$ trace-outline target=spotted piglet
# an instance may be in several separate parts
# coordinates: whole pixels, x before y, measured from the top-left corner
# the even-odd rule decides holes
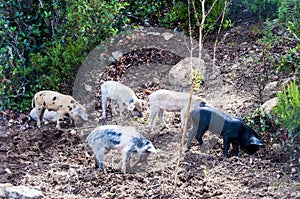
[[[85,152],[87,149],[88,144],[93,150],[95,159],[100,169],[106,174],[106,172],[103,161],[105,152],[111,149],[117,149],[121,151],[122,157],[122,172],[126,174],[126,168],[130,166],[130,158],[132,153],[137,153],[138,161],[146,156],[147,157],[150,152],[155,153],[157,152],[151,142],[139,133],[135,127],[129,126],[107,125],[101,126],[96,128],[90,133],[86,139],[85,146]]]
[[[88,119],[88,116],[86,112],[86,109],[75,100],[72,96],[62,94],[54,91],[45,90],[37,93],[35,95],[32,101],[32,107],[34,103],[35,104],[37,125],[40,129],[41,123],[44,113],[46,109],[49,111],[56,111],[57,113],[57,123],[56,127],[57,129],[61,129],[60,122],[64,121],[64,116],[67,115],[73,120],[75,125],[79,120],[81,117],[84,121]]]

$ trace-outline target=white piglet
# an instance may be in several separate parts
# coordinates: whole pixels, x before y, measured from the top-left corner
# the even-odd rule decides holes
[[[55,123],[57,120],[57,112],[55,111],[48,111],[46,108],[45,111],[43,115],[42,122],[43,120],[44,124]],[[30,119],[37,121],[35,120],[37,120],[36,113],[36,108],[34,108],[30,111],[29,115]]]
[[[138,99],[133,90],[127,86],[115,81],[106,81],[101,85],[102,105],[102,118],[105,119],[106,117],[106,110],[107,100],[109,99],[118,103],[121,118],[123,117],[124,105],[125,104],[126,105],[128,110],[132,111],[135,115],[139,117],[143,117],[142,112],[142,100]],[[116,116],[116,111],[114,106],[112,102],[111,104],[112,111]]]
[[[164,111],[173,112],[180,112],[181,114],[181,128],[183,129],[184,124],[188,108],[188,102],[190,97],[189,93],[178,92],[174,91],[161,89],[156,91],[149,95],[149,101],[148,103],[150,107],[150,113],[149,132],[151,132],[152,131],[155,118],[158,114],[158,117],[163,123],[165,127],[168,127],[164,119],[163,115]],[[195,97],[193,94],[191,103],[190,110],[191,111],[199,107],[202,102],[207,103],[206,100],[200,97],[196,96]]]

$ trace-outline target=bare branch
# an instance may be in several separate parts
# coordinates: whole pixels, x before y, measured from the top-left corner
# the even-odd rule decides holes
[[[213,71],[215,70],[215,66],[216,56],[215,57],[216,53],[216,49],[218,41],[218,37],[220,33],[224,19],[227,7],[228,7],[229,3],[228,4],[226,0],[225,2],[224,7],[222,14],[221,23],[220,21],[219,28],[217,33],[217,37],[214,44],[213,53]]]

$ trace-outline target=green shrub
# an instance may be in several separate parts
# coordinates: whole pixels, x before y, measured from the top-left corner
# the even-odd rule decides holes
[[[300,0],[282,0],[280,4],[280,6],[278,10],[278,17],[283,26],[287,28],[293,33],[300,37]]]
[[[284,127],[288,129],[289,133],[290,136],[295,133],[300,134],[300,119],[299,121],[300,115],[300,98],[299,87],[295,82],[291,82],[288,86],[288,87],[283,90],[284,91],[277,94],[277,95],[279,99],[277,106],[273,109],[275,114],[280,118],[280,122]]]
[[[48,41],[51,42],[56,31],[56,28],[61,18],[61,12],[64,8],[64,4],[54,0],[49,3],[41,4],[37,1],[2,0],[0,4],[0,47],[0,82],[1,80],[0,91],[1,98],[0,105],[0,109],[7,108],[25,110],[29,109],[28,105],[32,94],[31,85],[35,85],[37,77],[35,71],[31,68],[31,64],[29,58],[31,53],[38,52],[44,48],[44,43]],[[55,9],[59,6],[61,9],[57,10]]]
[[[168,12],[161,16],[160,20],[163,26],[168,28],[171,27],[177,27],[184,30],[188,35],[189,26],[188,5],[186,1],[175,1],[175,3]],[[218,23],[221,15],[224,9],[225,0],[220,0],[215,4],[210,13],[206,16],[206,20],[204,26],[204,32],[212,32],[218,27]],[[191,14],[191,26],[196,37],[198,36],[198,31],[200,24],[197,23],[196,16],[197,16],[201,22],[202,14],[202,10],[201,6],[200,1],[191,0],[190,10]],[[205,1],[205,11],[208,12],[215,1],[214,0]],[[196,14],[195,12],[191,2],[195,3],[194,4],[196,9]]]
[[[0,30],[0,42],[1,46],[0,51],[0,80],[2,83],[0,86],[0,109],[8,108],[21,110],[28,110],[30,107],[30,102],[34,93],[42,89],[60,90],[65,87],[72,84],[77,70],[89,51],[106,38],[117,33],[125,22],[127,22],[127,18],[122,15],[126,4],[115,0],[105,2],[101,0],[87,1],[89,0],[75,0],[31,1],[31,4],[26,1],[10,0],[3,0],[0,4],[0,25],[5,28]]]
[[[287,51],[281,58],[281,61],[279,65],[278,70],[289,72],[292,72],[299,76],[300,72],[300,44],[297,44],[297,46],[288,50]]]
[[[232,4],[235,4],[231,7],[234,9],[241,9],[246,9],[248,10],[257,16],[258,16],[261,18],[273,18],[277,17],[277,10],[281,1],[279,0],[254,0],[250,1],[246,0],[234,0]]]

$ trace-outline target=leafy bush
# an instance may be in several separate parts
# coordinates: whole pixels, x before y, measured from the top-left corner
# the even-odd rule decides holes
[[[263,33],[263,37],[258,41],[268,48],[264,49],[269,51],[269,49],[276,48],[279,46],[283,46],[280,51],[276,52],[272,52],[272,56],[268,56],[272,59],[268,59],[267,62],[272,65],[277,66],[277,71],[283,71],[291,73],[295,73],[296,75],[300,75],[300,43],[295,40],[290,39],[291,34],[285,34],[286,32],[278,23],[276,19],[271,21],[267,20],[264,23]]]
[[[245,118],[247,122],[250,126],[256,126],[259,132],[265,132],[271,128],[272,126],[271,121],[270,123],[271,117],[271,115],[265,113],[258,108],[255,108],[253,112],[249,113]]]
[[[299,75],[300,73],[300,44],[297,45],[297,46],[288,50],[287,51],[284,56],[282,56],[280,64],[278,68],[278,70],[281,70],[289,72],[293,72],[297,75]]]
[[[0,92],[1,98],[0,105],[0,109],[4,108],[4,107],[16,109],[28,109],[27,105],[32,94],[31,86],[36,84],[37,75],[31,67],[31,64],[29,58],[31,53],[37,52],[43,49],[44,47],[43,43],[52,41],[54,35],[61,19],[61,11],[63,12],[64,8],[64,4],[59,1],[51,1],[51,3],[44,4],[34,1],[2,0],[0,4],[0,22],[1,26],[0,35],[0,42],[1,46],[0,51],[0,79],[2,83],[0,87]],[[56,10],[59,6],[61,10]]]
[[[183,1],[175,1],[175,3],[168,12],[160,17],[160,20],[163,26],[168,27],[176,27],[184,30],[188,34],[189,27],[188,6],[187,2]],[[215,4],[210,13],[206,16],[206,20],[204,26],[204,32],[210,32],[214,31],[217,26],[218,28],[218,22],[223,11],[226,0],[220,0]],[[202,14],[202,10],[201,6],[200,1],[191,0],[190,10],[191,16],[191,25],[196,37],[198,36],[198,29],[200,25],[197,22],[197,16],[201,22]],[[205,11],[208,12],[215,1],[213,0],[205,1]],[[196,11],[195,13],[192,3],[194,3]]]
[[[288,87],[283,90],[283,92],[278,93],[279,102],[278,103],[276,107],[274,107],[274,113],[281,119],[278,122],[282,123],[284,127],[288,129],[289,130],[289,134],[290,136],[295,133],[300,134],[300,119],[299,121],[300,115],[300,98],[299,87],[295,82],[291,82],[288,86]]]
[[[254,0],[250,1],[246,0],[235,0],[231,3],[234,4],[232,7],[234,10],[231,11],[235,12],[237,8],[238,9],[246,9],[250,11],[253,14],[262,18],[275,18],[276,16],[277,10],[281,1],[279,0]]]
[[[278,15],[279,21],[293,33],[300,37],[300,0],[282,0],[280,6],[278,10]]]
[[[32,95],[36,92],[42,89],[51,89],[58,90],[68,85],[72,85],[75,75],[77,69],[89,51],[106,38],[118,32],[123,24],[127,22],[127,18],[122,15],[126,3],[123,4],[116,0],[108,1],[96,0],[92,1],[84,0],[67,0],[61,1],[57,0],[49,1],[31,1],[3,0],[0,4],[0,25],[6,29],[1,29],[0,34],[0,42],[1,46],[0,53],[0,80],[2,83],[0,87],[1,101],[0,100],[1,109],[6,108],[22,110],[28,110]]]

